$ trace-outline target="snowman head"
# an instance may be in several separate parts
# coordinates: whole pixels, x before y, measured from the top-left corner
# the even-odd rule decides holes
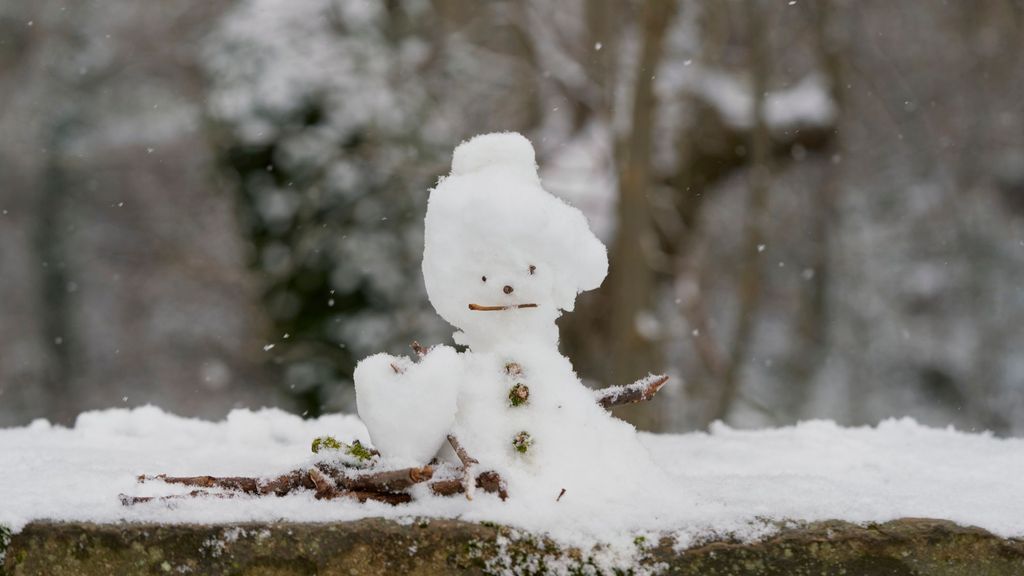
[[[423,271],[428,297],[439,314],[462,332],[462,342],[476,349],[485,349],[509,342],[558,341],[554,322],[562,311],[572,311],[577,294],[600,286],[608,270],[605,246],[594,236],[581,212],[543,190],[537,171],[534,150],[529,141],[518,133],[497,133],[478,136],[459,145],[454,152],[451,172],[431,191],[426,215]]]

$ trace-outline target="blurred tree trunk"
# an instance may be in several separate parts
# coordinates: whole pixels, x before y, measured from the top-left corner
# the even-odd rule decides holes
[[[69,224],[65,215],[66,197],[71,186],[65,165],[64,144],[74,123],[73,118],[59,118],[43,140],[48,143],[46,157],[36,211],[35,247],[39,269],[38,288],[43,305],[39,307],[43,342],[48,358],[43,380],[50,418],[62,424],[70,424],[75,414],[75,388],[73,384],[72,353],[75,340],[70,319],[68,264],[66,245]]]
[[[814,195],[814,216],[811,220],[810,256],[802,284],[796,321],[797,345],[789,362],[790,372],[790,389],[783,400],[784,410],[790,421],[800,418],[817,376],[825,361],[829,346],[829,329],[830,313],[829,302],[833,254],[833,232],[839,225],[837,207],[843,177],[841,160],[844,152],[841,138],[837,136],[830,139],[823,150],[825,165],[820,188]],[[844,109],[843,88],[843,42],[838,36],[836,12],[840,8],[831,0],[823,0],[811,8],[817,56],[835,109],[835,126],[841,127]]]
[[[967,260],[971,272],[967,276],[967,304],[973,316],[980,324],[989,318],[992,311],[1000,308],[1000,302],[993,301],[990,288],[1000,283],[1000,264],[996,252],[983,233],[988,223],[984,199],[978,197],[984,189],[983,179],[986,167],[982,165],[983,154],[958,154],[952,164],[956,190],[949,208],[955,211],[953,220],[957,225],[961,243],[970,256]],[[964,93],[970,108],[980,112],[967,129],[964,145],[967,150],[985,150],[985,135],[994,132],[990,111],[994,108],[990,93],[991,79],[1000,75],[998,56],[983,48],[1000,29],[1000,18],[1006,16],[1003,6],[990,3],[977,6],[959,7],[960,33],[964,46],[978,47],[968,53],[969,64],[967,78],[972,88]],[[966,379],[958,388],[954,379],[950,381],[958,393],[953,398],[966,398],[965,410],[986,429],[1001,434],[1008,433],[1012,424],[1000,409],[998,392],[1002,358],[1007,356],[1005,331],[993,327],[979,330],[973,361],[967,370]],[[996,319],[992,324],[998,326]]]
[[[43,159],[38,167],[39,173],[33,227],[33,245],[37,268],[36,286],[40,303],[38,307],[41,344],[46,362],[40,383],[44,391],[47,417],[57,423],[71,425],[78,410],[79,402],[75,370],[78,326],[73,323],[71,297],[72,293],[70,245],[74,228],[69,201],[75,182],[72,172],[73,155],[67,149],[86,117],[81,102],[88,87],[83,74],[54,65],[48,88],[64,96],[53,101],[49,115],[40,119],[34,136],[43,146]],[[42,7],[36,15],[49,28],[41,40],[49,53],[74,53],[85,48],[82,33],[74,23],[83,16],[84,9],[73,6],[69,12],[52,7]]]
[[[619,184],[618,226],[610,252],[608,323],[611,382],[625,383],[664,367],[657,341],[642,333],[640,327],[646,315],[653,315],[655,280],[648,258],[655,242],[650,202],[652,128],[656,105],[653,89],[654,76],[661,61],[664,35],[676,8],[673,0],[649,0],[644,4],[641,16],[641,50],[632,92],[631,130],[618,142]],[[623,409],[621,415],[642,429],[656,430],[660,427],[659,403],[654,402]]]
[[[769,67],[769,49],[766,29],[759,0],[745,0],[745,11],[749,41],[748,53],[751,77],[753,130],[750,137],[751,162],[748,174],[749,190],[746,220],[744,227],[743,256],[738,288],[738,308],[731,349],[720,384],[719,392],[708,415],[708,422],[726,419],[738,395],[743,370],[746,366],[755,331],[762,290],[762,272],[761,255],[765,242],[764,222],[771,178],[770,155],[771,141],[765,117],[765,98],[768,89]]]
[[[593,88],[593,94],[570,94],[574,112],[573,130],[586,129],[591,121],[608,126],[613,125],[613,109],[616,97],[616,85],[620,60],[619,48],[621,32],[632,15],[627,4],[617,0],[591,0],[584,4],[586,29],[577,52],[582,55],[582,62],[587,72],[589,83]],[[599,386],[623,383],[608,381],[609,366],[607,360],[606,313],[608,301],[605,288],[579,294],[574,313],[563,315],[559,321],[563,352],[572,359],[576,368],[584,379],[595,378]]]
[[[587,41],[583,49],[592,56],[586,60],[588,74],[592,84],[598,89],[594,103],[596,115],[610,121],[612,109],[615,99],[616,76],[619,44],[617,29],[622,23],[623,2],[615,0],[588,0],[585,5],[585,15],[587,27]]]
[[[224,2],[156,3],[134,11],[128,2],[62,4],[11,0],[0,11],[0,81],[12,90],[0,90],[0,160],[5,178],[0,189],[0,303],[0,426],[23,424],[40,416],[66,425],[83,409],[154,403],[172,411],[218,418],[234,406],[280,404],[269,385],[276,372],[260,349],[268,337],[255,296],[258,286],[242,265],[245,247],[236,231],[230,200],[211,176],[212,154],[201,125],[202,83],[195,67],[199,44]],[[167,50],[168,38],[180,40],[181,50]]]

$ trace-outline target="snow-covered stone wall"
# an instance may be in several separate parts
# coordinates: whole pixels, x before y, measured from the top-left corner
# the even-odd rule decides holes
[[[155,525],[32,524],[13,538],[4,567],[10,575],[190,574],[258,574],[271,576],[301,574],[417,574],[423,576],[450,574],[531,574],[564,573],[586,574],[619,573],[715,576],[846,574],[862,576],[1017,575],[1024,571],[1024,541],[1005,540],[979,529],[963,528],[947,522],[907,519],[863,527],[841,522],[826,522],[787,528],[775,536],[753,543],[710,541],[681,550],[669,539],[659,541],[635,540],[636,555],[626,564],[608,564],[604,559],[579,550],[563,548],[548,540],[496,526],[445,520],[423,520],[401,523],[381,519],[329,524],[250,524],[229,526]]]
[[[156,504],[123,507],[118,494],[159,496],[189,492],[188,487],[136,482],[140,474],[248,476],[271,476],[310,464],[310,441],[324,435],[370,444],[364,425],[353,415],[331,415],[309,420],[277,410],[236,410],[220,422],[178,417],[154,407],[86,412],[71,429],[39,420],[27,427],[0,429],[0,524],[17,531],[32,521],[189,523],[292,522],[340,522],[372,517],[404,518],[424,516],[486,521],[551,535],[567,544],[595,541],[631,543],[636,535],[669,532],[685,544],[723,533],[749,540],[763,535],[771,522],[843,520],[860,523],[884,522],[904,517],[933,517],[982,528],[1003,537],[1024,538],[1024,504],[1017,479],[1024,477],[1024,441],[922,426],[909,419],[885,421],[875,427],[845,428],[826,421],[806,422],[793,427],[745,431],[715,424],[709,433],[674,435],[640,434],[641,444],[671,478],[677,490],[637,502],[632,511],[609,510],[568,493],[558,501],[529,503],[513,494],[507,503],[485,494],[473,500],[425,497],[398,507],[342,501],[321,502],[302,492],[280,498],[179,500],[172,506]],[[615,466],[615,454],[607,454],[608,466]]]

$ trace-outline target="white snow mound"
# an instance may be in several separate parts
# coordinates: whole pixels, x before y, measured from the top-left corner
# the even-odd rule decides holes
[[[290,521],[342,521],[374,516],[393,518],[423,516],[497,522],[548,534],[563,542],[582,545],[599,541],[631,548],[633,535],[640,533],[673,533],[684,544],[713,534],[732,533],[744,539],[765,534],[765,521],[838,519],[856,522],[882,522],[901,517],[941,518],[986,529],[1003,537],[1024,537],[1024,499],[1020,499],[1018,478],[1024,476],[1024,439],[1005,439],[922,426],[909,419],[883,421],[877,427],[843,428],[831,422],[815,421],[778,429],[742,431],[718,424],[710,432],[679,435],[640,435],[641,441],[669,474],[673,490],[644,494],[627,505],[610,507],[568,492],[559,500],[512,497],[505,502],[479,491],[474,500],[425,496],[407,505],[360,504],[344,500],[315,501],[310,493],[283,497],[187,500],[122,507],[117,494],[156,495],[186,492],[187,488],[136,482],[138,474],[275,475],[307,464],[311,439],[325,434],[367,442],[366,430],[355,416],[333,414],[309,421],[277,410],[233,410],[224,421],[212,422],[173,416],[153,407],[85,412],[70,429],[40,420],[21,428],[0,429],[0,524],[16,530],[37,519],[106,522],[216,523]],[[607,454],[608,466],[615,467],[616,454]]]

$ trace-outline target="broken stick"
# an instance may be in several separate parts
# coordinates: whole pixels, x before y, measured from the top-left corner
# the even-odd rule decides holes
[[[410,494],[402,492],[396,493],[363,492],[359,491],[344,491],[342,496],[356,499],[361,503],[371,500],[389,504],[393,506],[411,502],[412,498]]]
[[[162,474],[155,476],[138,476],[138,483],[155,480],[170,484],[177,484],[194,487],[205,488],[221,488],[251,494],[259,493],[258,479],[249,477],[221,477],[207,476],[173,477]]]
[[[166,502],[170,501],[201,497],[228,498],[233,498],[236,494],[228,493],[213,493],[202,490],[194,490],[186,494],[170,495],[160,497],[144,496],[132,496],[124,494],[119,494],[119,499],[124,506],[129,506],[137,504],[152,502]]]
[[[468,500],[472,500],[476,485],[474,481],[475,467],[479,462],[469,454],[453,434],[448,434],[447,439],[463,465],[462,480],[462,490]]]
[[[507,487],[504,481],[498,473],[494,471],[487,471],[480,474],[476,477],[475,487],[489,493],[497,494],[501,500],[505,501],[508,497]],[[431,490],[435,495],[442,496],[452,496],[458,494],[464,493],[466,488],[465,475],[461,477],[451,478],[433,482],[429,485]]]
[[[433,466],[415,467],[393,470],[353,474],[326,464],[319,464],[318,469],[329,476],[340,486],[349,491],[384,492],[394,493],[404,490],[416,484],[428,481],[433,477]]]
[[[431,488],[434,493],[440,495],[453,495],[459,493],[465,493],[468,499],[472,499],[473,488],[479,488],[489,493],[496,493],[504,501],[508,496],[506,483],[497,471],[485,471],[476,476],[474,481],[475,467],[480,463],[477,459],[471,456],[455,435],[449,434],[446,438],[463,465],[461,477],[447,480],[442,480],[431,484]]]
[[[193,487],[204,488],[219,488],[248,494],[261,495],[275,494],[282,497],[297,488],[316,489],[315,485],[309,478],[308,474],[303,471],[296,470],[271,479],[262,479],[251,477],[228,477],[202,476],[174,477],[161,474],[156,476],[138,476],[139,483],[155,480],[170,484],[176,484]]]
[[[318,499],[333,499],[339,496],[340,492],[336,484],[331,479],[326,477],[320,470],[314,467],[309,469],[308,473],[308,477],[315,487],[315,497]]]
[[[480,463],[476,459],[469,455],[468,453],[458,440],[453,434],[448,434],[446,438],[465,468],[467,469],[471,466]]]
[[[417,356],[421,358],[427,355],[429,348],[422,346],[419,341],[414,340],[410,345],[412,349]]]
[[[405,503],[411,500],[411,495],[401,492],[415,484],[429,481],[433,475],[433,467],[429,466],[367,473],[352,473],[328,464],[320,464],[307,470],[295,470],[274,478],[197,476],[177,477],[163,475],[138,477],[140,483],[156,480],[168,483],[200,488],[218,488],[232,491],[227,494],[212,493],[197,489],[188,494],[162,497],[132,496],[122,496],[121,501],[125,506],[152,501],[202,496],[232,497],[234,492],[262,496],[270,495],[283,496],[297,489],[314,490],[317,499],[332,499],[340,497],[350,497],[362,502],[373,500],[393,504]]]

